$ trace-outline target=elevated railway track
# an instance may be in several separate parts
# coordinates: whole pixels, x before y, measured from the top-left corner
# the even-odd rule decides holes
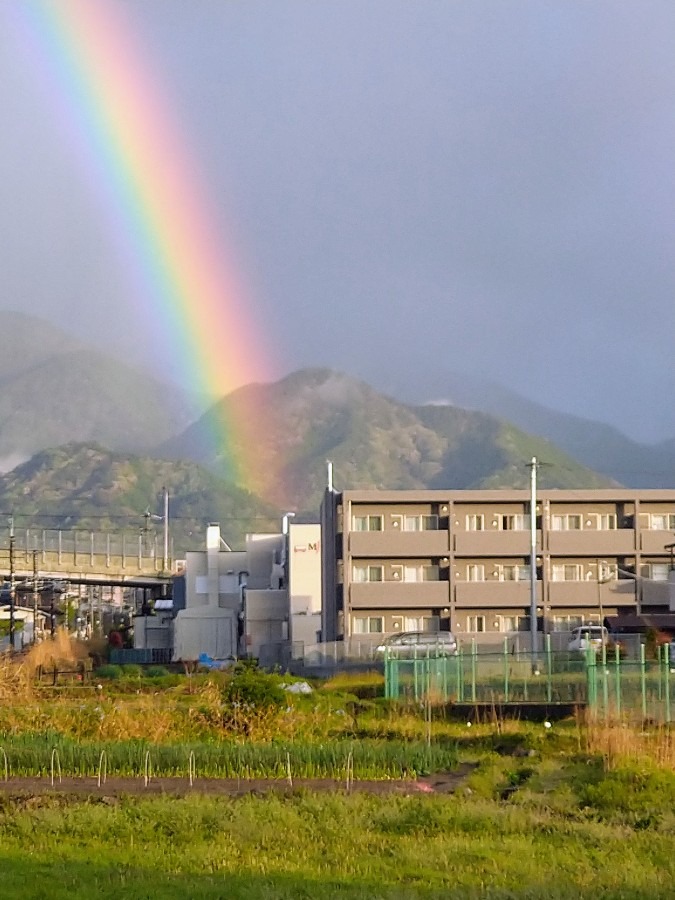
[[[35,580],[68,582],[72,584],[111,585],[134,587],[154,587],[169,584],[177,569],[171,545],[165,558],[163,545],[154,535],[73,530],[22,529],[17,531],[4,547],[0,547],[0,572],[6,582],[12,578],[17,582]]]

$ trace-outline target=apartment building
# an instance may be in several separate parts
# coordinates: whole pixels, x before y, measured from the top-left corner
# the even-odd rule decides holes
[[[399,631],[450,629],[461,639],[474,638],[489,644],[530,630],[531,553],[530,492],[521,490],[427,491],[328,491],[322,503],[323,640],[370,638]],[[670,544],[675,543],[675,490],[635,490],[621,489],[539,490],[536,500],[536,592],[539,629],[549,633],[566,633],[578,625],[614,615],[669,613],[675,585]]]

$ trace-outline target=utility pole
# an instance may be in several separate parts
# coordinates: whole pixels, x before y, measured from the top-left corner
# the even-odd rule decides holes
[[[163,570],[164,572],[168,571],[169,563],[169,493],[167,488],[163,486],[163,497],[164,501],[163,518]]]
[[[15,600],[14,557],[15,541],[13,515],[9,520],[10,533],[9,540],[9,562],[10,594],[9,627],[9,639],[11,651],[15,650]]]
[[[33,550],[33,644],[37,643],[38,611],[38,569],[37,564],[38,554],[39,550]]]
[[[536,457],[532,457],[529,465],[531,470],[530,477],[530,621],[532,665],[536,665],[535,656],[538,652],[537,599],[536,558],[537,524],[536,508],[537,474],[538,463]]]

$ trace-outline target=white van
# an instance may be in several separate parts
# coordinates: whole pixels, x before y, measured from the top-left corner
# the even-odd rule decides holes
[[[584,625],[576,628],[572,631],[570,640],[568,646],[568,651],[579,651],[584,652],[591,648],[597,651],[605,644],[606,647],[608,640],[608,631],[604,626],[596,625]]]

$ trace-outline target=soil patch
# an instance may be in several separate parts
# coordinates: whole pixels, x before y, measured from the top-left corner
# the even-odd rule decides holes
[[[144,777],[122,777],[110,776],[99,786],[97,777],[65,777],[52,783],[50,777],[13,777],[5,782],[0,782],[0,797],[29,804],[38,802],[40,797],[66,796],[76,798],[99,798],[103,802],[110,802],[122,796],[165,796],[184,797],[194,793],[214,796],[235,797],[273,792],[288,794],[302,790],[320,792],[354,792],[384,795],[451,794],[461,786],[475,766],[471,764],[464,764],[451,772],[434,774],[414,780],[355,780],[348,785],[345,780],[296,778],[290,779],[224,779],[195,777],[191,786],[188,777],[151,777],[146,786]]]

